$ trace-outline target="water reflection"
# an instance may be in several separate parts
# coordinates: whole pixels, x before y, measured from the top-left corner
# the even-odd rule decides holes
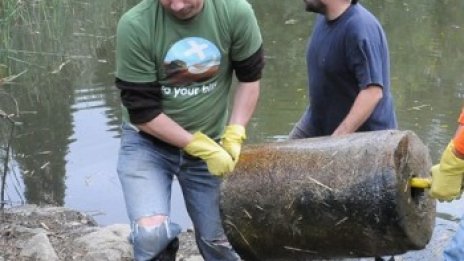
[[[38,1],[24,5],[20,11],[29,15],[17,20],[0,15],[0,32],[4,35],[0,46],[0,78],[26,71],[15,84],[2,87],[17,99],[21,112],[19,120],[23,122],[14,141],[14,158],[20,178],[23,182],[24,196],[28,203],[64,205],[97,214],[96,219],[103,224],[127,221],[122,197],[115,169],[119,137],[118,129],[120,120],[119,94],[113,86],[115,25],[119,16],[138,1],[103,0],[88,2],[70,0],[57,3]],[[453,134],[464,92],[463,81],[464,55],[461,47],[464,43],[464,13],[464,2],[459,0],[441,1],[428,0],[398,1],[388,0],[384,1],[364,0],[364,4],[378,16],[385,28],[390,44],[392,67],[392,90],[395,98],[400,128],[415,131],[429,147],[435,162]],[[267,65],[264,75],[262,93],[259,106],[249,128],[249,143],[267,142],[284,139],[307,104],[306,72],[304,57],[307,38],[311,32],[314,15],[304,12],[302,3],[272,0],[262,1],[252,0],[263,32],[266,50]],[[173,201],[174,214],[184,226],[190,225],[177,184]],[[451,204],[439,204],[439,211],[459,217],[463,210],[459,201]]]
[[[98,145],[113,137],[117,137],[117,122],[119,122],[119,98],[111,87],[113,79],[114,35],[116,22],[121,12],[133,5],[138,1],[104,1],[92,3],[77,1],[47,2],[41,1],[15,6],[14,11],[19,14],[17,17],[4,15],[0,23],[0,29],[4,37],[0,45],[0,62],[5,70],[4,74],[13,74],[23,71],[27,72],[17,80],[18,84],[4,87],[16,98],[21,111],[19,119],[23,124],[17,133],[14,143],[14,153],[21,177],[24,182],[24,196],[28,203],[68,205],[68,194],[80,183],[72,181],[78,176],[87,176],[103,162],[94,157],[85,162],[80,162],[80,172],[68,172],[74,162],[79,161],[79,155],[75,157],[76,143],[79,153],[93,152],[93,146]],[[91,127],[104,127],[104,133],[99,137]],[[8,11],[12,4],[6,1],[0,13]],[[84,134],[77,138],[76,133],[86,123]],[[114,155],[114,147],[100,154],[103,158],[105,154]],[[90,137],[91,141],[86,143],[81,137]],[[92,109],[101,110],[101,114],[96,113]],[[95,196],[105,192],[102,188]],[[89,111],[87,117],[79,117]],[[83,209],[94,209],[93,205]],[[78,191],[80,195],[86,191]]]
[[[120,191],[119,182],[115,173],[116,160],[119,140],[115,137],[109,137],[108,126],[108,108],[104,101],[105,94],[108,89],[103,86],[95,86],[91,87],[87,86],[83,86],[75,91],[75,102],[72,106],[73,110],[72,114],[74,134],[68,139],[71,141],[66,158],[66,183],[72,185],[67,188],[65,199],[65,205],[80,209],[83,209],[96,217],[99,221],[107,224],[116,222],[115,216],[119,216],[117,212],[113,211],[114,206],[125,206]]]

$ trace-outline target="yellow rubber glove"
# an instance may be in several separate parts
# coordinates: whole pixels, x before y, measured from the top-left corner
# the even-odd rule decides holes
[[[246,138],[245,129],[243,126],[239,125],[228,125],[225,129],[224,133],[221,139],[221,143],[223,147],[231,156],[234,161],[235,165],[238,162],[241,150],[241,146],[243,142]]]
[[[213,175],[222,177],[223,175],[232,171],[235,165],[230,155],[218,144],[213,140],[204,134],[200,132],[196,132],[193,136],[193,140],[183,148],[185,152],[193,156],[198,157],[205,161],[207,165],[208,169]]]
[[[440,200],[450,201],[460,197],[463,178],[464,170],[464,160],[457,157],[454,153],[454,143],[455,142],[451,141],[443,153],[439,164],[436,165],[431,168],[432,176],[432,185],[429,193],[431,197],[436,198]]]

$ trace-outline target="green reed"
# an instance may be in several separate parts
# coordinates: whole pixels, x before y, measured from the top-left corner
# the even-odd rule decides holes
[[[33,81],[34,75],[55,74],[61,72],[63,66],[86,66],[86,62],[95,58],[98,47],[114,39],[115,27],[120,14],[139,1],[137,0],[102,0],[98,1],[64,0],[30,1],[16,0],[0,0],[0,79],[17,74],[26,70],[29,72],[21,78],[31,78],[27,81]]]

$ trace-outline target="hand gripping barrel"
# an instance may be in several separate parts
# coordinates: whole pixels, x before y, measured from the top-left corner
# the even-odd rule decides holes
[[[234,172],[224,180],[221,190],[220,208],[225,231],[232,245],[244,260],[311,260],[315,258],[363,257],[393,255],[424,248],[431,238],[435,215],[435,203],[420,186],[411,187],[411,179],[428,178],[431,161],[427,148],[412,131],[379,131],[354,134],[340,137],[329,137],[295,140],[270,144],[252,145],[245,148]]]

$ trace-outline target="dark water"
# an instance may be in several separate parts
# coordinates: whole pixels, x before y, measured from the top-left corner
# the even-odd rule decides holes
[[[21,116],[15,119],[21,123],[12,142],[13,156],[10,162],[11,173],[8,180],[7,197],[11,204],[26,203],[63,205],[90,213],[102,224],[121,223],[127,222],[121,190],[115,169],[119,139],[120,110],[118,93],[113,86],[115,26],[120,15],[138,1],[104,0],[88,2],[69,0],[54,4],[37,1],[20,9],[20,18],[3,14],[0,18],[0,77],[24,73],[12,83],[0,88],[0,109],[8,113],[15,113],[15,104],[7,93],[14,97]],[[386,1],[367,0],[362,2],[377,15],[386,30],[390,46],[392,66],[392,87],[395,99],[400,128],[415,131],[430,150],[435,162],[454,133],[464,93],[464,31],[464,2],[459,0],[439,1],[434,0]],[[306,80],[304,57],[306,41],[311,31],[314,15],[304,12],[301,1],[252,0],[265,40],[267,65],[262,83],[262,93],[259,105],[248,129],[249,143],[271,142],[285,138],[307,103]],[[183,205],[183,200],[176,183],[173,195],[173,219],[185,228],[191,226]],[[439,204],[438,209],[445,220],[454,220],[464,213],[463,201]],[[1,130],[1,142],[7,140],[8,121],[0,118]]]

